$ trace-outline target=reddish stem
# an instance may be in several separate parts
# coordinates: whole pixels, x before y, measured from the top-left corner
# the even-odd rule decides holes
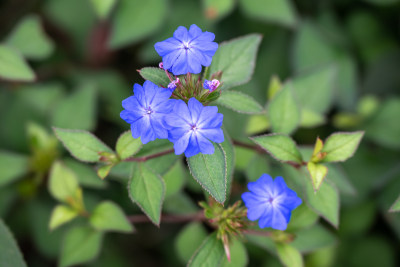
[[[144,162],[151,159],[163,156],[174,152],[174,149],[170,149],[168,150],[162,151],[157,153],[146,156],[140,157],[135,158],[135,157],[128,158],[122,161],[126,161],[131,162],[131,161],[136,162]]]

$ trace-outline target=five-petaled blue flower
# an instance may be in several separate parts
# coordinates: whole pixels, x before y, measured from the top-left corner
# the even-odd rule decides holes
[[[188,73],[188,72],[196,74],[200,73],[202,69],[202,65],[207,66],[211,65],[212,58],[218,48],[218,44],[214,42],[215,36],[212,32],[204,32],[197,26],[194,24],[190,26],[189,32],[184,26],[179,26],[171,38],[169,38],[161,42],[156,43],[154,47],[158,54],[162,57],[163,63],[163,68],[166,69],[171,70],[174,75],[180,75]]]
[[[145,81],[142,88],[142,86],[138,84],[134,84],[134,94],[121,102],[124,109],[120,114],[121,118],[131,125],[132,136],[135,138],[141,137],[142,144],[145,144],[156,139],[156,138],[165,139],[168,137],[168,133],[163,124],[163,120],[165,115],[170,113],[172,110],[176,100],[169,99],[172,93],[171,91],[164,88],[159,87],[150,81]]]
[[[175,154],[178,155],[184,152],[186,157],[190,157],[199,153],[208,154],[214,154],[214,145],[209,140],[218,143],[224,142],[224,135],[221,128],[223,119],[223,115],[218,113],[218,108],[214,106],[208,106],[204,107],[196,98],[189,98],[188,105],[183,101],[179,99],[176,103],[172,113],[165,117],[165,123],[168,128],[168,139],[174,143]]]
[[[259,219],[259,224],[260,228],[269,227],[280,230],[285,230],[290,219],[292,210],[298,207],[303,202],[292,189],[288,188],[283,178],[279,176],[273,180],[271,176],[267,174],[263,174],[257,181],[248,183],[248,189],[252,192],[246,192],[242,194],[243,201],[248,210],[247,215],[248,219],[252,221]]]

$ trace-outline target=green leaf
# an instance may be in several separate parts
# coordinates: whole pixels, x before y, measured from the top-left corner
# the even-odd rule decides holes
[[[258,114],[263,112],[263,107],[256,101],[251,97],[243,93],[235,91],[224,91],[215,103],[222,105],[235,111],[240,113],[251,114]]]
[[[311,208],[324,218],[336,228],[338,228],[339,222],[339,194],[336,188],[328,181],[324,181],[317,192],[315,192],[312,184],[310,179],[306,179],[306,194],[307,202]]]
[[[192,222],[184,227],[179,233],[174,242],[176,252],[182,263],[186,264],[190,260],[191,256],[195,253],[197,248],[201,245],[203,240],[207,237],[207,231],[201,223],[197,222]]]
[[[14,153],[6,151],[0,151],[0,170],[1,168],[0,177],[0,186],[3,186],[17,180],[19,178],[23,175],[28,171],[28,158],[27,156]]]
[[[148,80],[159,86],[161,86],[165,88],[167,88],[170,81],[164,70],[159,68],[151,67],[145,67],[140,70],[139,73],[143,79]]]
[[[220,144],[225,153],[226,159],[226,164],[227,162],[226,169],[227,179],[226,186],[227,198],[228,198],[231,192],[231,188],[235,167],[235,160],[236,162],[235,154],[235,150],[231,139],[228,134],[226,130],[224,128],[224,142]]]
[[[114,203],[110,201],[103,201],[95,208],[91,215],[89,219],[91,225],[96,229],[100,231],[114,231],[118,232],[129,233],[133,232],[133,228],[131,224],[128,220],[122,209]]]
[[[96,101],[97,91],[95,85],[92,83],[83,83],[77,88],[75,92],[68,96],[59,103],[57,107],[54,111],[52,115],[52,126],[64,128],[75,129],[90,130],[94,129],[96,121]]]
[[[262,156],[258,154],[257,154],[252,157],[250,161],[247,165],[245,169],[245,173],[248,180],[249,181],[256,181],[261,175],[265,173],[269,173],[271,171],[271,167],[269,161],[268,161],[266,156]]]
[[[166,198],[180,191],[183,187],[185,183],[185,173],[184,168],[181,161],[177,161],[173,166],[163,177],[164,181],[165,181],[166,191],[165,196]]]
[[[92,134],[86,131],[65,129],[57,128],[53,128],[55,133],[57,137],[63,144],[66,149],[76,158],[81,161],[88,162],[99,162],[99,152],[112,152],[112,150],[96,137]]]
[[[85,263],[90,261],[96,258],[100,251],[102,243],[103,234],[95,230],[90,227],[84,226],[73,228],[66,233],[61,253],[60,262],[60,267],[66,267],[79,264]]]
[[[2,219],[0,219],[0,237],[1,235],[0,242],[0,266],[8,267],[6,266],[15,267],[27,267],[26,263],[25,263],[21,252],[11,232],[8,228],[4,223]]]
[[[121,160],[123,160],[134,155],[141,149],[142,145],[140,138],[134,139],[130,130],[129,130],[120,135],[120,136],[117,141],[116,146],[116,151]]]
[[[109,46],[114,49],[129,45],[135,43],[151,34],[162,26],[167,10],[167,2],[163,0],[149,0],[145,1],[137,0],[120,0],[115,13],[112,23],[111,35],[109,43]]]
[[[23,56],[29,59],[40,60],[44,59],[51,55],[54,49],[54,44],[48,37],[42,28],[40,20],[38,16],[34,15],[30,15],[23,18],[16,26],[6,40],[6,44],[19,50]]]
[[[14,49],[4,45],[0,45],[0,77],[6,80],[30,82],[35,80],[35,75],[33,71],[21,55],[21,54]]]
[[[304,203],[303,204],[296,208],[292,213],[292,215],[290,221],[288,225],[287,231],[290,232],[296,231],[300,229],[307,228],[308,228],[315,224],[319,218],[319,216],[313,211]]]
[[[304,266],[302,255],[300,253],[297,249],[288,244],[282,243],[277,243],[276,246],[278,256],[283,265],[289,267],[300,267]]]
[[[215,232],[208,237],[204,241],[194,254],[188,263],[187,267],[208,266],[219,266],[221,263],[225,254],[223,246],[221,241],[217,239]]]
[[[117,0],[90,0],[92,4],[92,5],[95,10],[97,14],[100,19],[104,19],[107,18],[113,8],[117,2]]]
[[[98,178],[95,171],[92,166],[87,165],[70,158],[68,158],[64,160],[63,161],[67,167],[71,169],[76,175],[79,184],[84,187],[98,189],[105,188],[107,185],[107,183]]]
[[[99,177],[103,180],[108,176],[111,170],[114,166],[113,164],[108,164],[110,165],[104,165],[102,166],[97,169],[97,173],[98,177]]]
[[[200,153],[194,156],[187,158],[188,165],[191,173],[194,178],[207,192],[209,192],[214,199],[221,203],[224,203],[226,199],[227,168],[227,161],[226,154],[221,145],[213,143],[215,151],[213,154],[204,154]]]
[[[341,166],[337,164],[331,164],[329,163],[325,165],[328,167],[328,173],[327,177],[338,189],[343,195],[347,195],[354,196],[356,195],[357,191],[354,186],[349,179],[349,178]]]
[[[79,187],[75,173],[61,163],[62,162],[56,161],[53,165],[50,171],[50,175],[48,183],[49,191],[53,197],[61,201],[65,202],[69,198],[75,196],[77,191]]]
[[[295,162],[301,164],[303,163],[303,160],[299,150],[298,149],[295,142],[289,136],[282,134],[269,134],[265,135],[253,137],[249,138],[264,149],[273,157],[277,160],[285,162]]]
[[[265,132],[270,126],[270,124],[266,115],[262,114],[264,115],[252,115],[248,121],[246,128],[246,134],[251,135],[256,134],[261,132]]]
[[[164,199],[165,193],[165,186],[163,181],[160,176],[155,174],[142,163],[139,163],[134,165],[132,173],[133,173],[129,181],[128,186],[129,195],[132,201],[135,202],[154,224],[159,225],[160,223],[161,211],[162,203]]]
[[[222,82],[221,90],[225,90],[230,88],[236,86],[246,83],[250,80],[254,70],[257,51],[262,37],[259,35],[252,34],[229,41],[221,43],[213,58],[212,62],[209,68],[207,79],[209,79],[214,72],[222,71],[221,83]]]
[[[54,209],[51,216],[50,220],[49,225],[50,230],[53,230],[77,217],[79,215],[77,211],[68,206],[62,205],[57,205]]]
[[[229,247],[231,255],[231,261],[229,262],[226,257],[223,257],[223,259],[221,265],[223,267],[243,267],[248,266],[248,258],[247,251],[245,247],[242,242],[235,238],[230,242]]]
[[[301,117],[300,126],[306,128],[310,128],[322,125],[323,124],[326,122],[326,118],[322,115],[316,112],[303,108],[301,110]]]
[[[211,20],[218,20],[224,17],[233,11],[234,8],[236,3],[234,0],[207,0],[203,1],[203,7],[204,13],[207,18]]]
[[[399,212],[400,210],[400,195],[390,208],[389,211],[390,212]]]
[[[294,248],[298,249],[301,253],[307,253],[319,249],[332,246],[336,243],[336,239],[334,235],[328,230],[324,227],[319,224],[317,224],[311,227],[306,228],[296,232],[296,238],[291,244]]]
[[[296,129],[300,122],[300,110],[298,105],[294,97],[292,87],[290,83],[285,85],[275,96],[270,102],[268,108],[268,116],[273,132],[277,133],[281,133],[290,134]]]
[[[333,65],[329,65],[300,75],[294,78],[291,82],[293,90],[299,103],[301,107],[318,113],[323,113],[327,112],[331,105],[333,98],[334,89],[336,74],[336,69]]]
[[[328,172],[328,168],[325,166],[321,164],[315,163],[310,161],[310,162],[307,163],[307,168],[310,175],[313,186],[315,191],[318,191],[322,183]]]
[[[244,12],[250,17],[258,19],[263,20],[267,22],[274,22],[286,26],[291,27],[295,27],[297,19],[296,18],[295,9],[290,0],[239,0]]]
[[[353,155],[357,149],[360,142],[364,134],[361,130],[357,132],[339,133],[335,133],[329,136],[325,142],[324,146],[321,152],[326,152],[327,154],[323,161],[324,162],[333,162],[344,161],[353,156]]]

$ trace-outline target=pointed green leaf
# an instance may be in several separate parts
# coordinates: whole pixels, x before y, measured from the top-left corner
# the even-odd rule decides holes
[[[73,129],[90,130],[94,129],[96,121],[96,101],[97,91],[94,83],[84,83],[79,86],[73,93],[62,100],[54,111],[52,115],[52,126]]]
[[[103,180],[108,176],[110,172],[114,165],[112,164],[108,164],[110,165],[104,165],[98,168],[97,173],[98,177],[99,177]]]
[[[116,151],[121,160],[123,160],[134,155],[135,154],[141,149],[142,145],[140,138],[136,139],[132,137],[132,134],[130,130],[129,130],[120,135],[120,136],[117,141],[116,146]]]
[[[128,186],[129,195],[132,201],[136,203],[155,225],[160,225],[161,210],[162,204],[165,194],[165,187],[164,183],[162,179],[159,175],[154,174],[151,170],[147,168],[145,164],[139,163],[134,165],[132,173],[133,173],[129,181]]]
[[[289,136],[282,134],[270,134],[266,135],[252,137],[250,139],[257,144],[263,148],[273,157],[277,160],[285,162],[295,162],[301,164],[303,163],[303,160],[299,150],[298,149],[295,142]]]
[[[326,165],[328,168],[328,173],[327,178],[337,187],[341,194],[353,196],[355,196],[357,192],[354,185],[351,182],[349,178],[343,169],[340,165],[331,163],[327,163]]]
[[[49,226],[50,230],[53,230],[66,223],[72,220],[79,215],[77,211],[68,206],[62,205],[58,205],[53,209],[52,214],[50,220]]]
[[[4,151],[0,151],[0,170],[1,168],[0,177],[0,186],[3,186],[12,182],[19,178],[28,171],[28,157],[24,155],[17,154],[12,152]]]
[[[301,110],[301,117],[300,126],[306,128],[310,128],[322,125],[323,124],[326,122],[326,118],[322,115],[309,109],[303,108]]]
[[[181,161],[177,161],[169,171],[163,175],[163,178],[165,182],[166,190],[165,196],[166,198],[169,196],[173,195],[182,190],[186,180],[186,174],[183,165]]]
[[[313,186],[315,191],[317,191],[320,187],[322,183],[328,172],[328,168],[325,166],[321,164],[310,162],[308,162],[307,167],[308,171],[310,175]]]
[[[323,161],[324,162],[333,162],[344,161],[353,156],[353,155],[357,149],[360,142],[364,134],[365,133],[361,131],[357,131],[359,132],[335,133],[331,135],[326,139],[322,152],[326,152],[327,154]]]
[[[41,24],[39,17],[35,15],[30,15],[25,17],[20,21],[7,38],[6,41],[7,44],[19,50],[26,58],[39,60],[44,59],[51,55],[54,49],[54,44],[48,37],[44,31]]]
[[[21,252],[11,232],[8,228],[4,223],[2,219],[0,219],[0,266],[8,267],[25,267],[27,266],[24,260]]]
[[[226,168],[227,180],[226,185],[227,199],[229,196],[231,191],[231,187],[234,173],[236,157],[235,156],[235,150],[231,139],[228,134],[226,130],[224,130],[224,142],[220,144],[225,153],[227,166]]]
[[[146,37],[161,27],[167,11],[167,2],[163,0],[148,0],[144,1],[140,0],[120,0],[113,17],[110,41],[109,42],[109,46],[114,49],[132,44]],[[147,18],[151,17],[151,19]]]
[[[56,128],[53,129],[57,137],[63,144],[66,149],[76,158],[81,161],[88,162],[99,162],[100,157],[98,153],[106,151],[107,152],[111,152],[113,151],[95,136],[89,132],[85,131]]]
[[[270,125],[269,121],[266,115],[264,114],[262,115],[256,115],[250,116],[250,118],[248,121],[246,128],[246,134],[251,135],[259,133],[264,132],[269,129]]]
[[[336,243],[336,239],[334,234],[329,230],[328,230],[320,224],[316,224],[311,227],[305,228],[300,230],[296,232],[296,238],[291,244],[294,248],[298,249],[301,253],[308,253],[322,248],[331,247]]]
[[[294,97],[293,90],[291,84],[287,83],[275,96],[270,102],[268,108],[268,116],[273,132],[277,133],[281,133],[290,134],[296,129],[300,122],[300,110],[298,105]]]
[[[227,160],[225,152],[220,144],[213,143],[215,151],[213,154],[204,154],[200,153],[194,156],[187,158],[187,160],[191,174],[204,189],[211,194],[212,197],[220,203],[224,203],[226,199],[227,168]]]
[[[263,107],[256,101],[251,97],[243,93],[235,91],[223,91],[221,95],[216,102],[216,104],[222,105],[235,111],[240,113],[251,114],[258,114],[263,112]]]
[[[255,18],[269,22],[273,22],[284,25],[284,26],[293,27],[296,25],[296,18],[295,9],[291,1],[287,0],[239,0],[244,12],[250,17]]]
[[[400,210],[400,195],[395,202],[393,204],[389,210],[389,212],[399,212]]]
[[[76,175],[79,184],[84,187],[97,189],[104,188],[107,186],[107,182],[103,181],[97,176],[95,171],[93,167],[70,158],[67,158],[63,160],[63,161],[67,167],[71,169]]]
[[[113,8],[117,2],[117,0],[90,0],[92,4],[92,5],[96,12],[99,18],[103,19],[107,18]]]
[[[48,182],[49,191],[53,197],[59,200],[64,202],[69,198],[75,196],[77,191],[79,187],[75,173],[73,172],[59,161],[56,161],[53,165],[50,171],[50,176]]]
[[[175,240],[175,249],[181,261],[185,264],[189,261],[191,257],[196,251],[196,250],[202,243],[207,236],[207,231],[201,223],[197,222],[192,222],[184,227],[179,233]]]
[[[261,39],[261,35],[252,34],[229,41],[221,43],[213,58],[212,62],[209,68],[207,79],[210,79],[212,74],[221,71],[222,75],[221,81],[223,82],[220,90],[225,90],[230,88],[236,86],[246,83],[250,80],[254,70],[256,56]]]
[[[145,67],[140,70],[139,73],[145,80],[148,80],[159,86],[161,86],[165,88],[167,88],[169,83],[171,82],[168,77],[164,70],[160,68],[150,67]]]
[[[336,188],[328,181],[324,181],[317,192],[315,192],[312,184],[310,179],[306,179],[306,192],[307,202],[311,208],[324,218],[336,228],[338,228],[339,222],[339,194]]]
[[[192,257],[187,266],[189,267],[208,266],[219,266],[221,263],[225,255],[223,246],[221,241],[216,238],[216,232],[207,237]]]
[[[96,229],[102,231],[114,231],[118,232],[129,233],[133,232],[133,228],[130,222],[128,221],[126,216],[120,207],[116,204],[110,201],[103,201],[95,208],[91,215],[89,219],[91,225]]]
[[[35,75],[33,71],[30,67],[26,62],[19,52],[14,49],[4,45],[0,45],[0,77],[6,80],[17,81],[25,81],[27,82],[35,80]]]
[[[98,255],[101,249],[103,234],[100,232],[95,230],[90,227],[84,226],[76,227],[71,229],[66,233],[61,253],[60,262],[60,267],[66,267],[79,264],[85,263],[95,259]]]
[[[295,248],[288,244],[282,243],[277,243],[276,246],[278,256],[283,265],[287,267],[300,267],[304,266],[303,259],[301,253]]]

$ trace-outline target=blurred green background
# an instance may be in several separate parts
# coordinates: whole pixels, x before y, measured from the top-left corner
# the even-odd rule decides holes
[[[400,192],[400,1],[392,0],[144,0],[4,0],[0,2],[0,171],[0,216],[13,232],[29,266],[56,266],[65,228],[49,233],[48,220],[56,202],[49,195],[46,185],[47,172],[55,159],[64,158],[80,176],[80,182],[85,188],[86,204],[89,208],[102,199],[110,199],[121,205],[127,214],[137,213],[138,209],[129,201],[125,184],[112,178],[104,182],[97,178],[95,172],[71,159],[53,137],[51,126],[92,131],[112,147],[120,133],[130,128],[120,119],[121,101],[132,93],[132,84],[144,82],[136,70],[146,66],[158,66],[160,59],[153,47],[154,43],[170,37],[178,26],[196,24],[204,30],[214,32],[218,43],[250,33],[260,33],[264,36],[259,49],[253,80],[235,89],[251,95],[262,105],[268,100],[266,92],[274,75],[282,81],[289,79],[301,79],[328,65],[335,69],[334,77],[327,85],[316,78],[308,80],[310,98],[317,102],[327,86],[332,88],[333,93],[329,108],[318,113],[303,115],[302,127],[293,136],[299,144],[313,145],[316,136],[324,138],[334,131],[366,130],[365,137],[356,155],[339,168],[342,179],[340,224],[337,230],[323,222],[324,228],[312,228],[299,239],[297,246],[305,256],[306,266],[400,266],[400,214],[387,212]],[[109,234],[103,241],[103,247],[97,260],[84,266],[183,266],[205,235],[204,229],[194,223],[181,232],[183,225],[162,224],[161,229],[145,224],[137,226],[135,235]],[[196,211],[196,201],[203,199],[197,185],[189,179],[176,181],[176,185],[183,193],[171,192],[164,205],[164,212],[176,213]],[[263,117],[243,115],[221,108],[226,128],[234,139],[244,140],[246,136],[267,131]],[[243,261],[239,266],[282,266],[276,258],[254,242],[247,242],[248,255],[241,256]],[[235,180],[242,184],[249,172],[246,168],[250,155],[244,151],[238,151]],[[255,173],[269,171],[266,158],[250,168]]]

